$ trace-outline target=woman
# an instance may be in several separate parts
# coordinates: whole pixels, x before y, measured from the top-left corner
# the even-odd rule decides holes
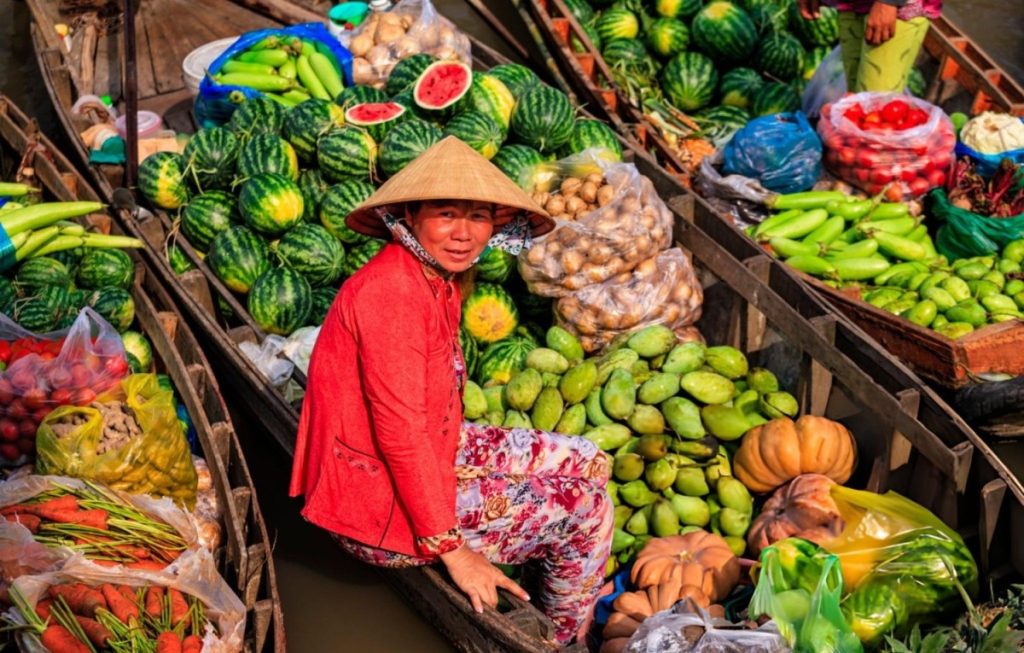
[[[847,90],[851,92],[873,91],[902,93],[906,87],[909,76],[928,30],[929,20],[940,16],[943,0],[824,0],[825,4],[835,7],[839,12],[839,37],[847,83]],[[819,0],[799,0],[801,15],[808,20],[820,18]]]
[[[369,236],[393,240],[343,286],[324,323],[310,362],[308,389],[300,421],[291,488],[292,496],[306,494],[303,517],[334,534],[345,551],[368,563],[392,568],[441,562],[478,612],[497,603],[497,588],[504,588],[529,601],[528,595],[493,564],[539,563],[543,574],[541,606],[556,625],[559,643],[568,643],[584,627],[600,586],[610,549],[612,506],[606,490],[609,469],[605,456],[588,440],[523,429],[510,430],[462,423],[461,389],[466,377],[458,339],[461,300],[458,282],[490,242],[514,249],[554,226],[543,210],[487,160],[452,136],[429,149],[346,218],[350,228]]]

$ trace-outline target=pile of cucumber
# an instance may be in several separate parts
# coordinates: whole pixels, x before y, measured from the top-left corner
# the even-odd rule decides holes
[[[315,41],[294,36],[270,35],[229,59],[213,77],[221,85],[246,87],[262,92],[272,99],[290,107],[312,98],[332,101],[344,88],[340,69],[331,52],[326,46]]]

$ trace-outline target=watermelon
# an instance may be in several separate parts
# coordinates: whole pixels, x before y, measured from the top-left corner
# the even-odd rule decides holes
[[[245,226],[233,226],[215,237],[211,245],[209,253],[205,260],[213,272],[229,289],[242,294],[249,292],[252,284],[260,275],[270,267],[269,254],[266,242]]]
[[[705,110],[698,114],[698,118],[709,123],[707,137],[717,148],[727,143],[735,133],[749,122],[750,116],[746,109],[740,107],[728,105],[718,105]]]
[[[516,103],[516,97],[513,93],[498,77],[484,73],[478,73],[473,76],[471,87],[468,95],[467,108],[475,110],[485,115],[491,119],[501,128],[503,137],[508,131],[511,119]]]
[[[134,263],[130,255],[119,249],[93,248],[88,251],[79,265],[76,280],[79,287],[87,289],[98,289],[104,287],[119,287],[128,290],[134,279]]]
[[[54,252],[49,256],[59,261],[67,267],[70,272],[74,273],[77,268],[79,262],[86,251],[85,247],[76,248]]]
[[[278,236],[299,223],[303,215],[303,200],[301,191],[295,182],[279,174],[261,174],[253,177],[243,184],[239,197],[239,206],[246,225],[258,233],[269,236]]]
[[[341,243],[322,226],[314,224],[301,224],[285,233],[277,243],[276,252],[284,264],[303,275],[311,286],[321,286],[330,284],[340,279],[344,255],[344,249]]]
[[[642,40],[634,40],[619,40],[606,44],[603,49],[602,54],[608,64],[627,69],[636,69],[642,66],[649,58],[647,50]]]
[[[917,97],[923,97],[927,89],[927,82],[922,72],[917,66],[912,67],[908,76],[907,85],[907,90],[913,95]]]
[[[247,307],[255,323],[267,333],[287,336],[307,323],[312,309],[312,290],[309,284],[301,274],[287,267],[267,269],[254,283],[247,297]]]
[[[543,153],[554,152],[570,138],[574,124],[574,110],[569,99],[564,93],[546,85],[541,85],[526,93],[516,106],[510,125],[512,134],[521,142],[535,148]]]
[[[659,16],[684,20],[691,18],[699,12],[702,6],[702,0],[654,0],[655,11]]]
[[[589,39],[592,47],[599,51],[602,47],[602,43],[599,35],[593,23],[585,23],[581,25],[584,32]],[[577,32],[573,31],[569,34],[570,46],[573,52],[584,54],[588,53],[590,50]]]
[[[419,53],[401,60],[395,65],[388,77],[385,89],[386,96],[393,96],[412,89],[420,77],[436,60],[431,54]],[[372,100],[377,103],[383,100]]]
[[[71,298],[72,291],[67,286],[44,286],[37,289],[34,294],[34,298],[41,300],[49,307],[57,312],[58,316],[62,316],[70,310],[72,301]]]
[[[365,131],[354,126],[334,130],[323,136],[318,143],[318,159],[321,171],[329,181],[336,182],[352,178],[367,180],[373,178],[378,154],[377,142]]]
[[[320,137],[329,131],[344,125],[346,118],[341,108],[335,103],[318,99],[311,99],[294,106],[287,112],[281,134],[291,145],[302,160],[308,162],[316,161],[317,143]]]
[[[57,328],[61,317],[60,311],[44,299],[36,298],[30,298],[14,306],[14,320],[23,328],[34,333],[45,333],[53,331]]]
[[[785,31],[788,26],[788,13],[785,7],[770,2],[768,3],[754,4],[748,7],[747,10],[755,26],[757,33],[761,38],[777,32]]]
[[[123,288],[115,287],[106,287],[97,290],[90,299],[89,306],[120,333],[129,328],[134,320],[135,310],[135,303],[130,293]]]
[[[44,286],[57,286],[66,287],[71,285],[72,279],[70,272],[64,264],[50,257],[42,256],[31,258],[21,263],[14,277],[14,283],[17,288],[21,289],[24,294],[31,294],[38,288]]]
[[[435,114],[420,107],[414,102],[412,90],[408,90],[392,97],[390,101],[405,107],[408,112],[415,116],[434,124],[439,124],[443,122],[437,119],[448,116],[439,113]]]
[[[314,168],[302,171],[298,183],[303,199],[303,221],[316,223],[319,219],[320,207],[324,195],[329,185],[318,168]]]
[[[308,322],[309,326],[319,326],[323,324],[339,290],[337,287],[322,287],[312,289],[312,299],[310,316]]]
[[[501,81],[513,95],[516,100],[520,99],[526,92],[541,84],[539,77],[529,68],[520,64],[512,63],[506,63],[492,67],[486,74]],[[585,0],[576,0],[582,4],[586,4]]]
[[[345,224],[345,217],[371,196],[375,189],[371,184],[360,180],[348,180],[329,187],[324,194],[320,209],[319,218],[321,224],[332,235],[344,243],[350,245],[356,245],[364,242],[369,238],[352,230]]]
[[[502,284],[507,280],[516,266],[516,257],[499,248],[493,247],[488,247],[477,262],[474,268],[480,281]]]
[[[685,51],[689,43],[690,37],[689,30],[685,23],[675,18],[664,17],[655,20],[651,23],[646,32],[646,40],[649,51],[662,58],[667,59],[681,52]]]
[[[495,342],[511,335],[519,323],[518,309],[508,292],[501,286],[491,283],[479,283],[468,297],[463,301],[462,323],[471,336],[481,343]]]
[[[621,145],[615,133],[605,122],[593,119],[578,119],[575,123],[571,134],[568,140],[562,147],[559,156],[563,158],[594,148],[600,149],[606,152],[611,160],[622,161],[622,152]]]
[[[476,368],[479,356],[479,348],[476,342],[463,327],[460,326],[458,341],[465,365],[466,369],[466,374],[468,378],[473,378]]]
[[[197,268],[178,245],[171,245],[167,250],[167,260],[172,270],[175,275],[181,275],[188,271]]]
[[[477,381],[483,386],[507,383],[515,372],[520,370],[524,367],[526,358],[530,351],[537,348],[537,342],[532,338],[519,335],[515,335],[491,344],[480,353],[477,364],[476,375]]]
[[[241,150],[238,160],[238,174],[244,178],[251,178],[261,174],[272,173],[285,176],[296,182],[299,175],[299,169],[296,151],[289,142],[279,136],[272,134],[259,134],[251,138]]]
[[[492,118],[485,114],[474,110],[469,110],[458,114],[446,125],[443,134],[454,136],[464,142],[488,160],[492,159],[498,151],[504,139],[502,129]]]
[[[18,291],[14,284],[8,279],[4,277],[0,277],[0,313],[8,314],[18,297]]]
[[[449,60],[432,63],[422,74],[416,82],[413,91],[413,99],[417,106],[428,111],[441,113],[457,104],[470,90],[473,75],[469,66],[459,61]]]
[[[251,137],[260,134],[279,134],[282,128],[286,113],[286,108],[275,101],[263,96],[259,96],[246,101],[235,110],[227,126],[236,136],[246,140]]]
[[[577,20],[580,24],[588,23],[595,18],[595,14],[594,10],[586,0],[566,0],[565,3],[570,12]]]
[[[760,42],[755,57],[755,62],[758,68],[766,75],[779,80],[788,81],[800,75],[802,71],[804,52],[799,40],[787,32],[780,32],[768,36]]]
[[[709,104],[713,97],[718,80],[718,74],[711,60],[703,54],[692,52],[685,52],[679,54],[667,63],[662,72],[662,86],[672,103],[681,111],[695,111]]]
[[[745,11],[737,5],[727,0],[715,0],[700,10],[693,20],[691,27],[693,41],[697,48],[716,62],[729,63],[737,63],[745,61],[753,52],[757,43],[757,35],[754,23]]]
[[[808,51],[804,51],[803,64],[802,79],[809,82],[813,77],[818,68],[824,60],[831,52],[832,48],[825,46],[817,46]]]
[[[749,109],[752,105],[755,94],[765,83],[761,75],[756,71],[750,68],[738,67],[727,72],[722,76],[719,86],[719,104],[745,109]]]
[[[206,252],[212,240],[217,234],[225,230],[234,223],[240,223],[242,219],[239,213],[236,196],[223,191],[214,190],[196,196],[186,205],[181,218],[181,230],[192,246],[202,252]]]
[[[146,337],[137,331],[128,330],[121,333],[121,338],[126,354],[134,356],[137,361],[141,370],[148,370],[152,367],[153,359],[152,346]]]
[[[379,165],[381,174],[386,177],[390,177],[396,174],[413,160],[443,138],[443,134],[439,128],[423,120],[416,118],[410,118],[391,130],[380,146]]]
[[[789,27],[809,49],[818,46],[827,46],[831,48],[839,41],[838,11],[834,8],[823,4],[819,7],[819,18],[811,20],[804,19],[800,13],[798,3],[793,3],[789,11]]]
[[[612,41],[621,39],[628,40],[635,39],[639,33],[640,25],[636,14],[627,9],[614,7],[603,12],[597,19],[595,23],[595,28],[602,42],[606,45]]]
[[[229,188],[233,179],[237,160],[241,146],[235,135],[228,129],[221,127],[212,127],[200,130],[190,138],[183,151],[183,156],[192,179],[200,191]]]
[[[378,239],[370,238],[351,249],[347,254],[344,261],[343,269],[343,273],[347,278],[353,275],[370,261],[384,246],[386,242]]]
[[[491,161],[511,179],[519,184],[524,172],[531,169],[538,164],[544,162],[545,158],[535,149],[526,145],[510,144],[502,147]]]
[[[377,143],[381,142],[391,128],[404,118],[407,113],[406,107],[398,103],[392,102],[382,103],[364,103],[351,106],[345,113],[345,121],[351,125],[364,128]]]
[[[382,90],[370,86],[362,85],[354,85],[344,89],[334,101],[344,110],[355,104],[368,103],[378,103],[387,101],[389,94]],[[392,72],[391,77],[393,78],[398,67],[403,62],[399,62],[396,67]]]
[[[801,98],[795,89],[788,85],[780,82],[768,82],[755,95],[751,113],[755,117],[799,110],[801,104]]]
[[[178,209],[188,201],[189,191],[186,181],[186,161],[182,155],[172,152],[157,152],[147,157],[138,167],[138,188],[153,205],[165,209]]]

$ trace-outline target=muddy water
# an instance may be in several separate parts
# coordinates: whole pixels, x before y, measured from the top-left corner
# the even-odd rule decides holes
[[[298,518],[299,504],[286,498],[287,478],[290,461],[283,457],[254,417],[238,413],[236,420],[258,487],[260,500],[275,543],[275,556],[291,651],[306,653],[346,651],[406,652],[413,651],[428,653],[453,650],[449,645],[370,569],[340,556],[327,537]],[[0,0],[0,90],[37,117],[46,132],[61,142],[63,138],[36,68],[27,29],[28,13],[23,2]],[[981,42],[997,62],[1020,81],[1024,78],[1024,17],[1015,7],[1017,3],[994,0],[947,0],[947,12],[977,42]],[[501,51],[510,52],[464,0],[434,0],[441,10],[458,24]],[[485,2],[525,44],[530,39],[510,3]],[[217,373],[232,405],[242,405],[239,397],[231,396],[231,371],[219,369]],[[1024,470],[1024,460],[1007,461]]]

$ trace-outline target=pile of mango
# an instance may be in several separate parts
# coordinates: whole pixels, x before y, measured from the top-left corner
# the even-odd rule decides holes
[[[704,527],[726,537],[739,556],[745,548],[744,536],[750,523],[753,504],[748,490],[731,476],[728,448],[748,430],[773,418],[796,415],[799,407],[796,398],[780,389],[777,377],[769,369],[751,368],[743,352],[727,346],[708,347],[699,342],[680,342],[673,330],[659,324],[616,338],[601,356],[586,358],[578,341],[565,330],[554,326],[546,333],[546,345],[528,353],[524,368],[513,375],[507,384],[483,388],[469,382],[464,393],[464,417],[476,423],[540,429],[587,438],[608,454],[615,477],[609,488],[616,505],[616,529],[613,550],[620,562],[628,561],[650,536],[666,536]]]

